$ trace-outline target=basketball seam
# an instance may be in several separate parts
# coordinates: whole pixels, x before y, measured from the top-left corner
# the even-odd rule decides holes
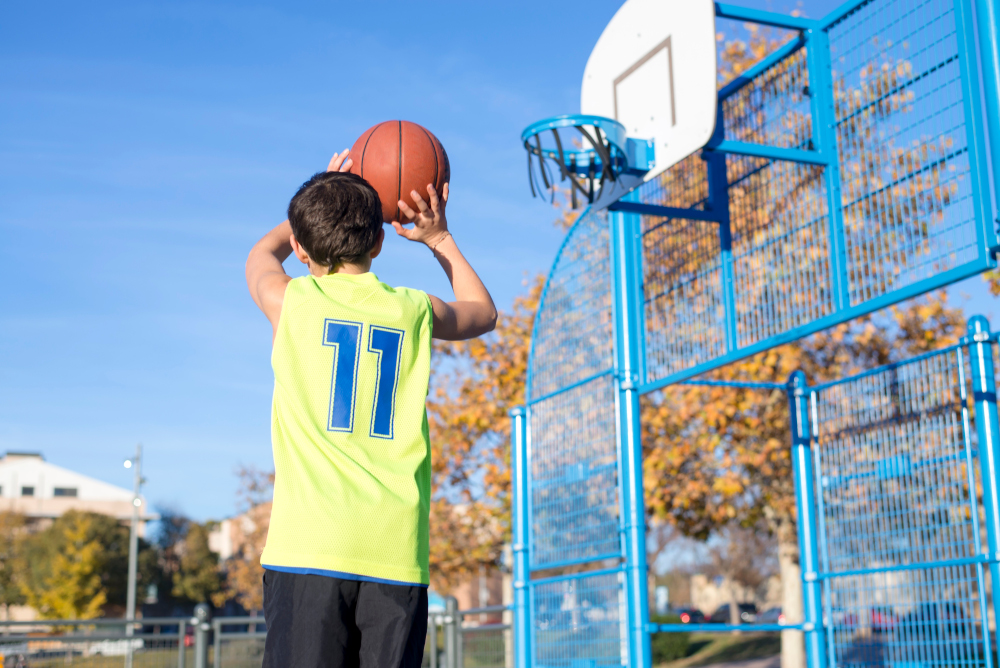
[[[379,125],[376,125],[370,132],[366,140],[361,152],[360,176],[364,179],[364,164],[365,156],[367,145],[372,137],[375,133]]]
[[[439,166],[437,154],[437,144],[427,130],[421,126],[417,126],[423,131],[431,146],[435,165],[434,175],[432,182],[436,190],[438,187],[438,174]]]
[[[398,148],[397,175],[397,191],[396,214],[395,218],[399,221],[400,215],[399,200],[401,200],[402,156],[402,121],[397,121],[399,135]]]

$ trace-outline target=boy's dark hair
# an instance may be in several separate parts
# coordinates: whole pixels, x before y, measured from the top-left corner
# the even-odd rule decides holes
[[[316,174],[302,185],[289,204],[288,217],[294,236],[312,260],[331,269],[342,263],[358,263],[375,245],[383,223],[380,199],[374,188],[360,176],[347,172],[322,172]]]

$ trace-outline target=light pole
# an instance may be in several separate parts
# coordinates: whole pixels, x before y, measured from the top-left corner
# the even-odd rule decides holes
[[[134,479],[129,549],[128,573],[127,586],[126,619],[130,622],[135,619],[138,537],[139,514],[142,502],[140,496],[142,482],[141,469],[142,445],[137,443],[135,457],[124,462],[124,467],[133,469]],[[127,648],[125,667],[132,668],[132,660],[133,650],[131,641],[129,638]],[[126,635],[130,637],[134,634],[134,625],[129,622],[126,626]]]

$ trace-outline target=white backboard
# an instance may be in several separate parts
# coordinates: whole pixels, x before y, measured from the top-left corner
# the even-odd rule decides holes
[[[627,137],[655,140],[655,166],[646,176],[647,181],[705,145],[714,131],[717,105],[715,19],[714,3],[710,0],[627,0],[607,25],[588,59],[581,88],[581,113],[614,118],[625,125]]]

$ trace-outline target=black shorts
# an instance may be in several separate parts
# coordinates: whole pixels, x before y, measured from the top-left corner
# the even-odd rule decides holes
[[[355,581],[320,575],[300,574],[266,570],[263,584],[265,621],[268,627],[262,668],[420,668],[426,636],[428,603],[426,587]]]

